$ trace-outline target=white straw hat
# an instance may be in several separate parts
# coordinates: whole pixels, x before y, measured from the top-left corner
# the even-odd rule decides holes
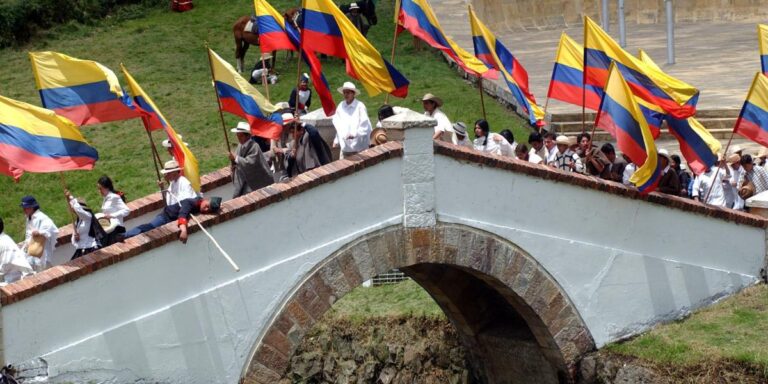
[[[359,95],[360,91],[356,87],[354,83],[350,82],[344,82],[343,86],[337,89],[339,93],[344,94],[344,91],[349,90],[354,91],[355,95]]]
[[[247,122],[241,121],[240,121],[234,129],[233,127],[230,131],[234,133],[250,133],[250,126]]]
[[[165,161],[163,169],[160,171],[162,174],[166,174],[178,171],[182,171],[177,161],[175,160],[170,160],[166,162]]]

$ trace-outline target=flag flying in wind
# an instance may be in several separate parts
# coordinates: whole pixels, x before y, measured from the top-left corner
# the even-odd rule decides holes
[[[699,90],[645,63],[628,53],[594,22],[585,15],[584,20],[585,45],[584,60],[585,69],[584,74],[586,84],[602,87],[606,82],[610,63],[615,62],[634,95],[660,107],[667,113],[676,118],[686,118],[694,115]]]
[[[407,97],[409,81],[388,62],[383,59],[381,55],[331,0],[302,0],[303,23],[301,30],[301,46],[310,48],[319,53],[342,58],[346,63],[346,71],[349,76],[360,81],[371,97],[383,92],[402,98]]]
[[[252,135],[270,139],[279,139],[282,131],[282,120],[279,114],[274,113],[277,109],[252,85],[238,73],[235,69],[212,50],[208,49],[210,61],[213,73],[214,83],[221,105],[222,110],[244,118],[249,122]]]
[[[651,192],[655,189],[662,175],[662,171],[652,134],[630,88],[619,71],[616,64],[611,63],[609,68],[607,81],[604,88],[605,93],[596,117],[595,125],[609,132],[616,138],[619,150],[628,156],[639,167],[630,178],[630,182],[637,186],[640,192],[644,194]]]
[[[646,64],[659,71],[663,71],[650,56],[642,49],[638,49],[638,56],[637,56],[640,61]]]
[[[196,191],[200,193],[200,179],[197,159],[194,155],[179,137],[171,125],[154,103],[123,65],[121,63],[121,68],[127,81],[130,92],[135,102],[135,107],[140,113],[148,130],[152,130],[150,124],[160,124],[172,145],[172,150],[174,158],[182,169],[183,174],[190,182]]]
[[[326,79],[322,72],[322,64],[313,51],[308,47],[304,47],[301,54],[304,61],[310,67],[310,76],[316,92],[320,99],[324,112],[327,116],[331,116],[335,113],[336,105],[331,92],[330,88]],[[301,39],[299,31],[289,22],[286,26],[286,31],[292,43],[299,49]]]
[[[4,158],[0,157],[0,174],[3,174],[13,178],[14,182],[18,182],[18,181],[23,174],[23,170],[14,167],[9,164]]]
[[[111,70],[97,62],[77,59],[60,53],[47,51],[29,53],[37,88],[40,94],[43,107],[50,109],[58,114],[67,118],[79,126],[136,118],[140,117],[130,106],[130,100],[121,88],[117,78]]]
[[[583,96],[582,91],[584,77],[583,68],[584,52],[584,48],[565,33],[564,31],[561,35],[547,97],[551,98],[582,107],[583,100],[586,100],[585,107],[596,111],[599,107],[603,92],[601,87],[590,85],[586,85]]]
[[[446,54],[468,73],[486,78],[498,79],[498,72],[489,68],[479,60],[458,45],[444,33],[437,18],[427,0],[397,0],[395,11],[395,22],[398,26],[398,33],[404,29],[433,47]]]
[[[529,117],[530,124],[537,126],[544,126],[544,112],[536,103],[535,97],[530,91],[528,84],[528,74],[524,67],[479,19],[472,8],[469,9],[469,15],[474,44],[475,56],[489,68],[497,70],[502,73],[507,85],[518,104]]]
[[[278,50],[296,50],[296,48],[287,35],[285,31],[285,26],[284,17],[278,12],[265,0],[254,0],[255,13],[257,20],[257,25],[259,33],[259,44],[262,52],[270,52]]]
[[[710,132],[704,127],[693,116],[686,119],[667,118],[667,127],[670,133],[675,136],[679,143],[681,152],[686,159],[690,168],[694,174],[698,175],[705,172],[717,162],[717,154],[721,148],[720,142],[712,136]]]
[[[99,157],[96,149],[90,146],[74,123],[50,110],[0,96],[0,158],[4,159],[8,166],[8,171],[13,173],[19,170],[37,173],[43,173],[73,170],[91,170]],[[14,172],[13,168],[19,169]]]
[[[768,147],[768,77],[758,72],[753,81],[750,89],[734,128],[734,132],[763,145]]]
[[[768,76],[768,25],[760,24],[758,26],[758,38],[760,49],[761,61],[762,73]]]

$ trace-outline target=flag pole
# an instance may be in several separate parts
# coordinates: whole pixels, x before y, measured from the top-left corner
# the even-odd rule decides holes
[[[391,49],[390,64],[394,66],[395,59],[395,55],[397,42],[399,35],[397,32],[398,30],[398,25],[396,22],[394,25],[394,34],[392,47]],[[388,104],[390,95],[388,92],[385,97],[385,105]]]
[[[269,87],[268,80],[267,82],[268,77],[268,75],[267,77],[269,71],[266,67],[266,62],[264,57],[264,53],[262,52],[261,58],[262,64],[262,84],[264,87],[268,102],[270,100]]]
[[[150,131],[149,124],[145,116],[141,116],[141,119],[148,137],[151,147],[154,166],[156,173],[157,180],[160,181],[162,180],[159,169],[159,166],[162,162],[153,139]],[[166,201],[165,196],[166,198],[164,189],[160,186],[160,190],[164,201]]]
[[[584,36],[583,59],[583,66],[582,89],[582,134],[586,133],[586,111],[585,107],[586,103],[586,84],[587,70],[586,66],[587,62],[586,58],[587,40],[588,36],[587,29],[587,16],[584,16]]]
[[[735,133],[735,129],[731,133],[729,140],[723,153],[723,161],[719,163],[711,184],[704,199],[703,204],[707,202],[714,185],[717,179],[719,173],[724,164],[723,164],[726,160],[727,153]]]
[[[217,91],[215,85],[215,78],[213,68],[212,60],[210,52],[210,49],[206,41],[205,46],[207,53],[212,81],[214,82],[213,87],[217,102],[219,108],[218,109],[219,114],[223,132],[225,138],[226,150],[227,154],[231,152],[231,146],[227,132],[226,125],[223,115],[222,109],[222,105]],[[233,180],[234,183],[234,177]]]
[[[65,197],[66,206],[69,213],[72,218],[73,230],[73,237],[76,232],[76,216],[71,207],[69,203],[69,199],[67,198],[67,194],[68,188],[62,171],[59,171],[60,181]]]
[[[480,94],[481,107],[484,121],[485,120],[487,120],[486,112],[484,102],[482,79],[482,75],[478,74],[478,87]]]
[[[301,69],[303,49],[303,34],[300,43],[299,51],[297,55],[297,80],[296,87],[295,106],[294,115],[298,122],[300,120],[299,107],[299,89],[301,82]]]
[[[547,117],[547,112],[548,106],[550,99],[548,95],[545,100],[544,111],[543,109],[544,117],[545,122]],[[538,131],[540,135],[543,129],[543,125],[540,125]]]

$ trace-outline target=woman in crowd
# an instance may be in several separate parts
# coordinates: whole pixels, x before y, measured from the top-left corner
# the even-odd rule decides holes
[[[483,119],[478,119],[475,124],[475,135],[476,137],[473,144],[475,149],[481,151],[497,155],[509,156],[510,157],[514,155],[514,149],[510,143],[502,135],[495,133],[491,133],[488,122]]]
[[[99,191],[103,198],[101,210],[104,218],[110,220],[110,227],[114,227],[114,230],[110,231],[107,237],[103,242],[102,247],[112,244],[116,240],[117,236],[125,233],[124,220],[130,212],[130,210],[125,203],[124,197],[116,192],[112,181],[108,176],[104,175],[98,179],[97,186]]]

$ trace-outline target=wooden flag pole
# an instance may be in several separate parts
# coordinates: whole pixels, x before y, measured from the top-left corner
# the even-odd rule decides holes
[[[297,80],[296,87],[295,108],[294,115],[298,122],[300,117],[299,110],[299,89],[301,82],[301,73],[302,55],[301,51],[297,56]],[[301,45],[304,45],[302,40]],[[302,50],[303,46],[299,48]]]
[[[70,205],[69,200],[67,196],[68,187],[67,187],[63,172],[59,171],[60,181],[65,196],[65,200],[68,212],[69,212],[72,219],[73,228],[73,232],[76,233],[76,221],[77,217],[73,211]]]
[[[146,117],[142,116],[141,119],[143,124],[149,140],[152,153],[153,161],[156,172],[157,181],[161,181],[162,179],[159,168],[159,166],[162,162],[151,134],[149,124]],[[160,186],[160,191],[162,195],[164,201],[166,201],[165,190]]]
[[[264,54],[263,51],[261,56],[262,66],[262,85],[264,86],[266,95],[268,102],[270,99],[269,87],[268,80],[268,74],[269,70],[266,67],[266,62],[264,58]]]
[[[546,97],[543,113],[544,113],[544,119],[546,122],[548,105],[550,100],[550,99],[547,95],[547,99]],[[539,128],[538,131],[540,135],[543,129],[543,125],[542,125],[537,128]],[[550,123],[551,125],[551,122]]]
[[[582,134],[586,133],[586,111],[585,107],[586,103],[586,77],[587,73],[586,64],[586,47],[588,46],[587,41],[587,30],[586,15],[584,18],[584,40],[583,63],[582,90]]]
[[[485,120],[487,120],[486,111],[484,104],[484,98],[483,94],[484,92],[483,87],[482,76],[478,76],[478,87],[480,94],[481,107],[484,121]]]
[[[394,66],[395,59],[395,55],[397,42],[399,35],[397,32],[398,30],[398,25],[396,22],[394,26],[394,31],[393,44],[391,49],[390,64]],[[390,95],[388,92],[385,97],[385,105],[388,104]]]
[[[215,78],[210,50],[206,41],[205,46],[207,52],[212,81],[213,83],[213,88],[216,98],[218,106],[218,110],[222,127],[223,133],[225,138],[226,152],[229,154],[231,151],[231,146],[227,132],[226,125],[223,115],[222,109],[222,105],[217,91],[215,85]],[[233,180],[234,183],[234,177]]]
[[[719,164],[714,176],[711,184],[703,201],[702,202],[706,204],[715,183],[718,175],[725,161],[731,143],[735,133],[735,129],[731,133],[729,140],[723,153],[723,162]]]

